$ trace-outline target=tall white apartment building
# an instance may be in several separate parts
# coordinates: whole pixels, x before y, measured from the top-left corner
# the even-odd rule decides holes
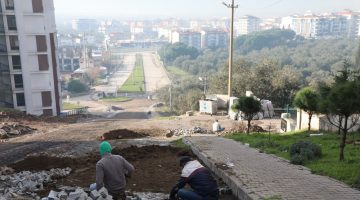
[[[359,27],[360,13],[358,12],[354,12],[350,10],[344,10],[336,14],[338,15],[346,18],[347,22],[347,28],[346,33],[347,31],[347,37],[352,38],[354,38],[358,36],[359,35],[359,31],[360,25]]]
[[[282,22],[280,27],[284,29],[290,29],[294,31],[298,35],[300,35],[306,38],[345,38],[343,37],[353,38],[357,36],[359,31],[359,18],[358,14],[348,10],[338,13],[332,14],[328,14],[316,15],[311,13],[307,13],[302,16],[290,16],[282,18]]]
[[[201,48],[225,48],[227,47],[228,37],[228,33],[227,31],[219,30],[204,30],[202,31],[201,32]]]
[[[237,36],[251,34],[249,33],[257,32],[261,30],[260,23],[261,23],[261,19],[260,18],[249,15],[245,15],[235,22],[235,31]]]
[[[182,43],[188,46],[197,48],[198,49],[202,48],[201,47],[201,34],[200,32],[192,31],[174,31],[173,33],[172,31],[171,43]]]
[[[98,24],[97,20],[93,19],[76,19],[72,20],[72,29],[77,31],[80,32],[97,32],[99,27]]]
[[[60,92],[59,73],[56,49],[56,30],[53,0],[0,0],[0,8],[1,12],[0,25],[0,106],[14,108],[25,112],[29,114],[40,115],[59,115],[61,108]]]

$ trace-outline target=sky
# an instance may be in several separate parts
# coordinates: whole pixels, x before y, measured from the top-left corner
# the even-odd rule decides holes
[[[221,0],[54,0],[56,13],[57,17],[75,17],[110,18],[108,17],[130,19],[145,18],[163,18],[168,17],[185,18],[204,18],[227,17],[230,13],[228,9],[223,5]],[[236,12],[237,16],[249,14],[261,17],[267,17],[284,16],[299,13],[303,13],[307,11],[320,12],[331,12],[349,8],[356,11],[360,11],[360,0],[234,0],[239,6]],[[230,4],[231,0],[224,0],[226,2]]]

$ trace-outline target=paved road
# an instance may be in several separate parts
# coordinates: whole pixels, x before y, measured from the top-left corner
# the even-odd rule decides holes
[[[143,56],[144,69],[145,77],[146,91],[151,93],[156,91],[156,90],[168,85],[171,83],[164,68],[160,63],[160,61],[156,58],[156,54],[150,53],[145,53],[144,51]]]
[[[117,90],[117,88],[122,86],[128,78],[130,75],[135,65],[135,53],[131,53],[127,54],[124,54],[123,67],[113,74],[110,78],[109,83],[108,85],[95,87],[97,91],[109,91],[113,92]]]
[[[293,165],[286,161],[271,155],[260,153],[256,150],[229,139],[218,137],[210,137],[197,137],[185,138],[191,145],[195,153],[199,155],[209,167],[222,177],[225,182],[230,186],[240,199],[266,199],[271,198],[293,200],[305,199],[318,200],[351,200],[360,199],[360,191],[354,189],[344,184],[324,176],[314,175],[306,168],[299,166]],[[227,169],[219,169],[216,165],[225,163],[228,161],[234,163],[234,167]]]
[[[135,65],[135,53],[130,53],[128,54],[124,54],[123,68],[119,69],[115,74],[113,74],[109,81],[110,82],[106,85],[101,86],[97,86],[96,85],[95,90],[99,92],[103,91],[106,92],[112,92],[112,93],[116,92],[117,88],[124,84],[130,75]],[[94,102],[94,98],[91,98],[89,94],[84,96],[76,97],[70,99],[70,102],[75,104],[79,103],[80,105],[89,107],[89,112],[97,114],[106,116],[110,113],[107,112],[109,108],[109,106],[99,102],[95,101]]]

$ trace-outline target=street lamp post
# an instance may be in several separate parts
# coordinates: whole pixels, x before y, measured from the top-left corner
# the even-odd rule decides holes
[[[223,3],[225,6],[231,9],[231,20],[230,37],[229,54],[229,72],[228,89],[228,96],[231,97],[232,95],[232,74],[233,56],[233,44],[234,26],[234,19],[235,9],[238,8],[238,5],[235,5],[235,0],[232,0],[232,3],[230,4],[228,4],[224,2]]]

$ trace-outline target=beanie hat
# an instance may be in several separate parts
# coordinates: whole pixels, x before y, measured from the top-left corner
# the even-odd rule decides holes
[[[106,142],[102,142],[100,145],[100,155],[102,156],[106,153],[110,153],[112,152],[112,148],[110,144],[111,143],[104,141]]]
[[[180,166],[182,166],[186,164],[187,162],[191,161],[191,158],[188,156],[181,156],[179,160],[180,162]]]

